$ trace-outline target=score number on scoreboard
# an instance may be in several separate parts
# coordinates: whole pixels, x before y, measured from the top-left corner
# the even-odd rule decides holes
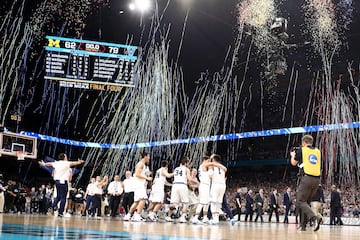
[[[140,48],[135,46],[102,42],[84,40],[50,36],[46,36],[47,44],[45,47],[46,53],[46,70],[45,79],[55,80],[59,81],[60,86],[96,90],[101,90],[120,91],[122,86],[130,87],[134,87],[134,73]]]

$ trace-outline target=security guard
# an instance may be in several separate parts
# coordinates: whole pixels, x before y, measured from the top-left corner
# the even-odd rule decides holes
[[[320,230],[319,229],[322,219],[316,216],[310,207],[308,203],[311,201],[312,197],[315,193],[320,182],[321,164],[321,154],[319,149],[312,146],[313,144],[313,137],[310,135],[304,135],[302,138],[302,144],[300,149],[294,150],[290,152],[291,160],[291,165],[300,167],[300,177],[298,185],[297,194],[296,207],[300,209],[303,216],[305,216],[301,218],[301,230],[306,230],[306,226],[307,220],[311,220],[314,231]]]

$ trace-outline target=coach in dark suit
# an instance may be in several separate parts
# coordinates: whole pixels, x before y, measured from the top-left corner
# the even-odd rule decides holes
[[[260,188],[259,193],[256,194],[255,198],[256,210],[256,214],[255,221],[256,223],[259,216],[262,223],[263,221],[263,216],[262,218],[263,210],[264,200],[264,196],[263,192],[264,193],[263,189],[261,189]]]
[[[292,203],[291,194],[291,189],[289,186],[283,196],[283,202],[285,213],[284,219],[284,223],[289,223],[288,217]]]
[[[339,224],[339,225],[343,225],[343,223],[341,219],[341,200],[339,191],[337,190],[335,185],[332,185],[331,187],[332,191],[331,192],[330,211],[330,225]],[[336,218],[336,222],[335,220]]]
[[[273,212],[275,212],[276,218],[276,222],[279,222],[279,217],[278,208],[279,208],[277,196],[277,189],[274,189],[270,196],[270,209],[269,218],[269,222],[271,222],[271,220]]]
[[[247,221],[249,215],[249,220],[252,221],[253,215],[253,209],[255,201],[254,200],[252,196],[252,190],[249,190],[247,194],[246,195],[246,202],[245,209],[246,207],[245,221]]]
[[[240,221],[241,217],[241,188],[239,188],[241,187],[237,188],[236,196],[235,197],[235,202],[236,208],[233,214],[234,215],[238,214],[238,221]]]

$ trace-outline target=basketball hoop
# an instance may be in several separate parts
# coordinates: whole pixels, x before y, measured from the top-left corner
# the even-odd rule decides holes
[[[17,160],[21,161],[25,160],[25,153],[22,151],[16,151]]]

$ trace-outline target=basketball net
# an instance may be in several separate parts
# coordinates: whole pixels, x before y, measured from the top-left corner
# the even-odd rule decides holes
[[[22,161],[25,160],[25,153],[22,151],[16,151],[16,153],[17,159]]]

